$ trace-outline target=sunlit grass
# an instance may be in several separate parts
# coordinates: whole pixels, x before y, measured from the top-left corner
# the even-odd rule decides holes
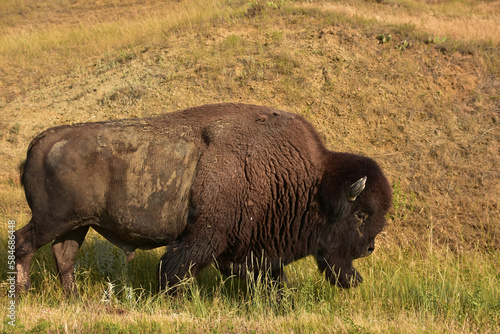
[[[431,38],[440,37],[445,37],[463,41],[481,41],[498,45],[500,41],[500,28],[497,23],[500,19],[498,4],[475,0],[469,1],[426,2],[422,1],[407,0],[401,1],[382,2],[382,5],[369,1],[344,1],[336,2],[322,1],[322,10],[352,17],[356,19],[394,25],[410,25],[428,34]],[[305,8],[318,8],[318,4],[306,3],[299,5]]]
[[[320,275],[312,258],[307,258],[286,267],[289,285],[279,292],[276,285],[268,286],[266,277],[261,275],[257,281],[223,277],[214,267],[205,269],[197,280],[186,279],[181,296],[174,298],[156,294],[156,281],[153,277],[161,251],[141,252],[124,268],[123,258],[114,247],[105,245],[100,239],[91,238],[85,250],[78,255],[80,263],[77,270],[77,282],[81,295],[78,300],[66,300],[55,274],[48,246],[41,250],[34,261],[32,273],[34,289],[19,303],[18,308],[19,330],[43,325],[52,330],[65,323],[73,330],[79,331],[86,326],[96,331],[103,322],[124,330],[133,327],[138,320],[154,323],[158,322],[178,326],[188,332],[201,332],[199,326],[208,329],[232,328],[244,322],[251,330],[285,332],[298,327],[308,331],[324,331],[335,326],[345,326],[375,333],[420,331],[425,327],[434,332],[489,332],[500,319],[499,291],[500,277],[498,263],[499,255],[471,253],[458,255],[445,251],[411,254],[404,250],[390,251],[380,249],[370,257],[355,262],[366,281],[356,289],[342,290],[331,285]],[[102,260],[119,269],[108,273],[102,265]],[[96,314],[86,312],[87,308],[97,310]],[[166,327],[163,332],[170,332],[172,328]]]
[[[134,12],[133,5],[128,4],[132,13],[123,17],[115,13],[113,5],[91,8],[96,11],[96,17],[87,14],[77,21],[66,24],[62,23],[37,29],[22,25],[11,27],[4,27],[0,39],[0,63],[7,70],[14,67],[18,70],[36,69],[44,74],[44,70],[57,66],[65,68],[69,65],[82,64],[90,57],[100,57],[116,51],[122,49],[132,53],[139,53],[143,49],[137,49],[137,43],[153,46],[161,42],[170,30],[197,25],[202,23],[209,24],[211,19],[229,17],[234,10],[229,7],[225,7],[223,1],[217,0],[190,0],[178,2],[169,2],[158,8],[154,7],[148,12]],[[106,16],[106,11],[110,11],[115,15]]]

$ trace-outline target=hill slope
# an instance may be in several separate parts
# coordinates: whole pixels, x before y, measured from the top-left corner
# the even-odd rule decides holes
[[[211,12],[198,22],[187,24],[182,16],[177,18],[177,24],[158,32],[151,39],[117,33],[115,45],[103,54],[90,49],[75,65],[69,62],[56,65],[50,49],[31,56],[34,65],[22,63],[17,66],[31,72],[16,73],[14,66],[20,59],[10,59],[4,68],[1,111],[2,182],[12,185],[17,183],[16,166],[23,158],[30,139],[43,129],[61,124],[157,114],[206,103],[238,101],[268,105],[303,114],[314,123],[331,149],[365,154],[379,160],[407,203],[399,203],[388,233],[403,242],[410,242],[432,230],[436,242],[454,248],[481,246],[498,250],[500,243],[498,215],[499,189],[498,119],[499,99],[497,31],[492,29],[489,43],[479,40],[452,40],[427,32],[424,26],[413,24],[430,13],[401,4],[367,4],[359,1],[356,8],[348,5],[291,3],[279,8],[273,3],[254,3],[229,7],[208,2]],[[61,9],[64,15],[53,22],[45,23],[35,9],[26,9],[32,29],[40,27],[41,31],[28,33],[28,39],[37,34],[74,33],[79,26],[112,24],[123,21],[133,29],[147,10],[167,11],[167,4],[154,2],[139,6],[130,4],[93,6],[77,3]],[[409,22],[395,24],[367,16],[368,9],[372,13],[389,13]],[[18,29],[27,23],[15,21],[17,14],[12,11],[8,17]],[[66,46],[69,59],[79,56],[70,44]],[[392,39],[384,44],[376,38],[391,35]],[[410,46],[400,51],[405,40]],[[44,10],[58,10],[54,4]],[[187,2],[185,9],[197,4]],[[15,34],[3,38],[15,40]],[[56,43],[45,46],[56,48]],[[19,205],[25,207],[21,197]]]

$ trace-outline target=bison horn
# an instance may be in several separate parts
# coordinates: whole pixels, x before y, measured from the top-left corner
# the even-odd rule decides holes
[[[349,193],[348,201],[352,202],[356,200],[356,199],[365,188],[367,178],[366,176],[360,179],[350,186]]]

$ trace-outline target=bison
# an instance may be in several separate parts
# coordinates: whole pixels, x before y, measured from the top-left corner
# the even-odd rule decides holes
[[[375,237],[383,230],[392,199],[391,187],[376,162],[369,158],[354,154],[334,152],[326,149],[312,125],[299,115],[260,106],[240,104],[214,104],[165,114],[157,117],[68,125],[49,129],[35,137],[29,146],[21,177],[32,216],[30,223],[15,232],[17,283],[22,289],[30,289],[30,262],[39,248],[53,240],[52,251],[61,283],[66,293],[77,294],[73,273],[75,257],[90,227],[126,252],[128,260],[132,258],[135,250],[166,246],[166,252],[161,259],[159,267],[159,290],[174,290],[189,271],[193,275],[216,260],[226,275],[231,269],[240,275],[255,274],[264,269],[249,258],[264,259],[271,277],[279,282],[286,280],[282,267],[294,261],[310,255],[315,257],[319,268],[330,282],[344,288],[353,287],[363,280],[353,266],[353,260],[369,255],[375,249]]]

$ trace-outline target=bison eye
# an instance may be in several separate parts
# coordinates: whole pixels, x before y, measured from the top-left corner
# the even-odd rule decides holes
[[[366,212],[362,211],[358,211],[354,213],[354,214],[359,224],[363,223],[362,222],[368,218],[368,214]]]
[[[355,228],[359,234],[360,237],[363,237],[364,233],[364,222],[368,217],[368,213],[365,212],[360,210],[360,211],[353,212],[356,220],[355,224]]]

